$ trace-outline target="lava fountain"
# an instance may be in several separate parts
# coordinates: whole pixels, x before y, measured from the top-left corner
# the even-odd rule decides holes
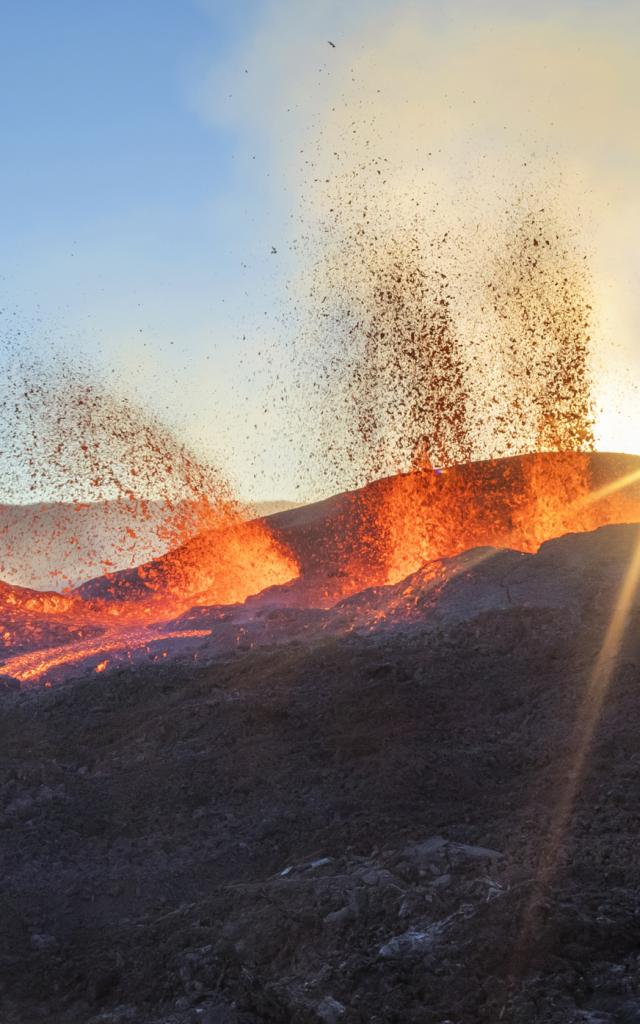
[[[73,588],[55,563],[48,564],[52,582],[67,584],[62,592],[40,592],[4,583],[0,584],[0,652],[6,657],[1,672],[23,681],[43,678],[51,668],[95,658],[101,665],[105,651],[131,651],[167,638],[184,639],[187,633],[168,634],[161,625],[197,603],[228,604],[242,601],[266,587],[287,582],[297,574],[297,562],[262,522],[250,522],[219,469],[192,454],[169,430],[130,401],[114,398],[64,362],[55,368],[31,364],[20,387],[13,382],[12,454],[35,490],[55,495],[82,492],[83,501],[65,507],[66,516],[49,533],[38,521],[37,508],[30,510],[34,544],[43,558],[58,553],[66,564],[78,541],[68,509],[81,513],[92,494],[105,518],[83,565],[85,578],[100,574],[99,594]],[[103,557],[105,547],[125,566],[141,531],[153,539],[154,550],[168,551],[164,558],[148,561],[135,571],[135,582],[115,592],[111,570],[118,567],[112,557]],[[12,559],[9,545],[5,542],[4,559]]]
[[[342,591],[399,581],[425,563],[479,545],[510,546],[529,552],[559,534],[640,519],[635,461],[595,454],[596,409],[593,394],[592,340],[597,330],[589,262],[578,231],[552,189],[513,192],[486,234],[479,236],[477,222],[454,221],[444,230],[429,194],[385,192],[370,183],[390,175],[390,168],[375,161],[327,178],[315,223],[299,244],[310,265],[295,354],[300,380],[313,379],[317,398],[315,448],[322,453],[329,478],[353,481],[355,488],[341,504],[342,521],[327,602]]]

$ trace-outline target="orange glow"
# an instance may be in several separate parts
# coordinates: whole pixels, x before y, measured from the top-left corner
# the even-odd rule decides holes
[[[586,532],[607,524],[638,521],[640,517],[640,470],[627,471],[628,464],[637,460],[614,456],[615,479],[602,482],[603,467],[591,453],[572,452],[564,453],[536,453],[513,459],[492,460],[455,466],[442,471],[422,470],[376,482],[362,491],[361,529],[356,553],[350,564],[350,575],[369,586],[398,582],[430,560],[452,556],[478,546],[508,547],[534,553],[543,542],[569,532]],[[611,462],[605,472],[611,473]]]
[[[575,452],[545,453],[452,466],[444,471],[425,469],[373,482],[361,490],[341,496],[339,508],[310,530],[279,531],[264,521],[245,522],[232,504],[214,505],[205,500],[182,506],[172,528],[177,544],[166,555],[136,569],[100,578],[86,591],[62,594],[37,592],[0,584],[0,649],[9,652],[1,671],[26,682],[41,679],[54,669],[86,659],[97,659],[89,668],[101,673],[106,653],[138,650],[159,637],[159,626],[196,605],[234,605],[263,590],[302,577],[301,601],[321,608],[368,587],[398,582],[428,563],[479,547],[513,548],[533,553],[545,541],[572,531],[589,531],[605,524],[640,521],[640,473],[636,458]]]
[[[87,591],[43,592],[0,582],[0,651],[9,654],[1,670],[24,682],[40,679],[61,666],[96,658],[94,670],[102,673],[112,662],[103,653],[133,651],[158,638],[157,624],[167,622],[197,604],[234,604],[273,585],[286,583],[299,575],[296,559],[261,521],[247,521],[246,512],[216,468],[199,461],[165,429],[132,405],[96,392],[92,385],[74,383],[73,375],[64,387],[40,383],[25,399],[28,412],[43,421],[35,439],[44,446],[36,458],[30,448],[20,454],[36,475],[62,486],[83,486],[96,493],[97,501],[69,503],[53,510],[43,505],[18,511],[17,533],[0,526],[1,568],[16,561],[11,537],[29,538],[29,552],[57,585],[69,581],[65,568],[74,561],[73,552],[77,548],[76,570],[95,579]],[[129,552],[169,552],[137,566]],[[130,566],[122,572],[112,571],[122,565]]]
[[[124,626],[166,621],[196,604],[229,604],[244,601],[247,597],[273,585],[287,582],[296,576],[298,571],[295,559],[272,535],[263,523],[229,519],[227,522],[194,537],[162,558],[140,567],[125,578],[115,575],[105,578],[105,585],[99,598],[87,600],[74,593],[37,592],[0,583],[0,607],[3,611],[1,636],[8,647],[15,631],[28,640],[30,633],[36,643],[43,620],[50,625],[72,623],[76,629],[112,628],[116,622]]]
[[[162,595],[163,600],[173,600],[180,611],[194,604],[228,604],[240,602],[267,587],[287,582],[297,576],[298,568],[294,557],[276,542],[266,525],[259,521],[243,521],[235,510],[218,509],[203,498],[197,505],[193,505],[172,524],[173,539],[184,541],[162,558],[138,569],[138,577],[152,593]]]

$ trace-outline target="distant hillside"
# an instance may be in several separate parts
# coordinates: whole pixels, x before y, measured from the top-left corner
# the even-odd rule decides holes
[[[258,518],[265,517],[293,509],[301,507],[302,503],[284,500],[273,500],[271,501],[264,501],[253,503],[249,506],[249,510]]]

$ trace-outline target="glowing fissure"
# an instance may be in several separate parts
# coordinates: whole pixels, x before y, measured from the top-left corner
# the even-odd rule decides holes
[[[544,542],[565,533],[591,531],[603,525],[637,521],[640,516],[640,472],[628,472],[628,465],[637,465],[637,459],[605,455],[601,463],[598,455],[578,452],[559,453],[535,453],[526,456],[452,466],[443,471],[419,470],[375,482],[359,492],[357,511],[350,516],[356,524],[345,559],[342,596],[368,586],[399,582],[429,561],[452,556],[475,547],[507,547],[534,553]],[[603,472],[616,474],[611,481],[601,479]]]

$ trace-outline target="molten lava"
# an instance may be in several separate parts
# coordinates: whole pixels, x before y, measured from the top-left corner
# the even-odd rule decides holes
[[[74,364],[42,365],[35,356],[23,368],[24,378],[6,379],[4,411],[11,412],[12,433],[0,455],[7,457],[6,477],[15,476],[22,490],[47,494],[54,502],[20,508],[18,516],[0,518],[0,569],[9,579],[35,573],[65,592],[37,591],[0,582],[0,652],[6,657],[3,672],[23,681],[46,677],[52,670],[78,661],[104,671],[111,662],[103,653],[139,650],[165,634],[159,627],[196,604],[235,604],[267,587],[288,582],[298,574],[296,560],[261,522],[250,522],[221,471],[180,443],[166,426],[128,399],[113,397]],[[140,564],[123,580],[116,570]],[[72,589],[78,578],[95,580],[78,589]],[[68,502],[68,495],[85,495],[88,500]],[[178,630],[173,640],[195,635]],[[28,553],[30,564],[24,567],[19,556]],[[26,536],[28,548],[17,542]]]
[[[119,589],[115,578],[101,577],[102,596],[85,599],[79,591],[66,594],[40,593],[0,584],[0,603],[3,613],[0,635],[0,650],[14,654],[5,661],[1,671],[23,681],[42,678],[58,666],[101,657],[107,651],[140,649],[160,635],[174,638],[207,635],[191,631],[163,632],[161,625],[196,604],[231,604],[241,602],[266,587],[287,582],[297,575],[297,563],[271,535],[263,523],[237,521],[199,535],[165,557],[136,571],[134,580],[124,579]]]
[[[609,524],[640,521],[640,458],[602,453],[550,452],[457,465],[445,470],[419,470],[383,479],[308,508],[302,516],[294,511],[275,516],[270,521],[275,534],[296,554],[303,582],[313,602],[325,607],[364,588],[397,582],[430,561],[450,557],[475,547],[494,546],[533,552],[545,541],[571,531],[584,532]]]
[[[82,662],[83,671],[103,672],[111,665],[110,660],[103,657],[106,652],[112,652],[118,656],[113,659],[113,664],[126,663],[131,660],[134,652],[144,649],[146,654],[156,659],[166,654],[162,646],[172,641],[209,636],[209,630],[181,630],[165,632],[160,628],[147,626],[129,629],[123,628],[108,630],[92,640],[80,641],[33,651],[8,659],[3,666],[4,672],[24,683],[48,678],[54,670]]]
[[[323,608],[366,588],[397,582],[427,563],[477,547],[509,547],[533,553],[543,542],[567,532],[592,530],[606,524],[640,521],[640,459],[627,456],[572,452],[544,453],[454,466],[445,471],[423,470],[380,480],[318,506],[325,511],[314,519],[311,506],[277,515],[271,521],[233,522],[205,531],[161,558],[139,568],[99,578],[69,594],[44,594],[3,586],[0,595],[4,612],[0,646],[7,656],[1,671],[25,683],[52,677],[81,662],[84,670],[101,672],[141,651],[162,658],[172,641],[208,636],[210,631],[162,628],[172,619],[193,606],[236,605],[267,587],[276,587],[274,600],[286,603],[291,598],[285,586],[278,598],[278,586],[296,579],[296,603]]]
[[[451,467],[440,472],[418,471],[386,480],[371,516],[376,525],[374,543],[381,545],[379,560],[384,567],[385,582],[395,583],[415,571],[426,561],[454,555],[471,548],[483,546],[506,547],[533,553],[547,540],[571,532],[586,532],[607,524],[637,521],[640,517],[640,477],[617,490],[613,487],[608,493],[597,496],[601,489],[627,477],[640,460],[612,457],[608,460],[587,452],[537,453],[516,458],[486,461]]]

